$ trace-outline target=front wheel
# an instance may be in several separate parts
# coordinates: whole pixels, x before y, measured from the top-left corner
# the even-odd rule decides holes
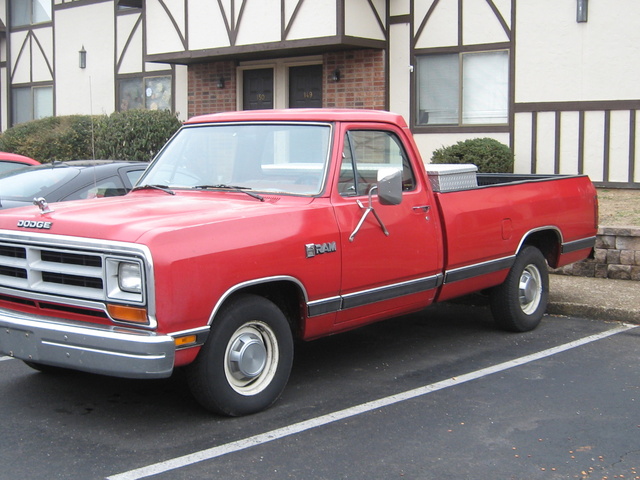
[[[490,303],[492,314],[498,326],[508,331],[523,332],[535,329],[539,324],[547,308],[548,301],[549,281],[547,265],[544,257],[537,247],[526,246],[519,252],[511,269],[503,284],[493,288],[490,293]]]
[[[187,377],[191,391],[198,402],[212,412],[232,416],[251,414],[267,408],[279,398],[288,380],[293,360],[293,342],[291,330],[286,318],[277,306],[267,299],[254,295],[242,294],[235,297],[222,307],[212,326],[210,335],[195,361],[187,370]]]

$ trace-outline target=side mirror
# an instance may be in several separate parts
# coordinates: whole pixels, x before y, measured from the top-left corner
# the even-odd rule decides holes
[[[402,201],[402,170],[393,168],[383,168],[378,171],[377,181],[378,180],[377,186],[379,202],[383,205],[399,205]]]

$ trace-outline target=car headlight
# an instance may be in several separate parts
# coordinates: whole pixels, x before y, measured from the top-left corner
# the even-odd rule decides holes
[[[120,289],[125,292],[136,293],[142,293],[142,276],[140,264],[136,263],[120,262],[118,266],[118,284]]]

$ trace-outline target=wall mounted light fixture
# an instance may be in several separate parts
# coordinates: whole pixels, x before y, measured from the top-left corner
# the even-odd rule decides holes
[[[86,68],[86,59],[87,53],[83,45],[81,49],[79,52],[79,68],[83,69]]]
[[[588,21],[588,0],[577,0],[577,22],[580,23],[584,23]]]
[[[217,87],[219,89],[223,89],[225,85],[225,82],[224,77],[220,76],[219,80],[218,78]]]
[[[341,73],[339,69],[335,69],[332,76],[332,80],[335,82],[339,82],[341,78]]]

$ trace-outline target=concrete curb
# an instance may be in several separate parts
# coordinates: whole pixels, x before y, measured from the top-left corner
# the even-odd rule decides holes
[[[640,285],[637,281],[557,275],[550,275],[550,285],[549,302],[547,313],[555,315],[575,316],[603,320],[619,321],[636,324],[640,324]]]

